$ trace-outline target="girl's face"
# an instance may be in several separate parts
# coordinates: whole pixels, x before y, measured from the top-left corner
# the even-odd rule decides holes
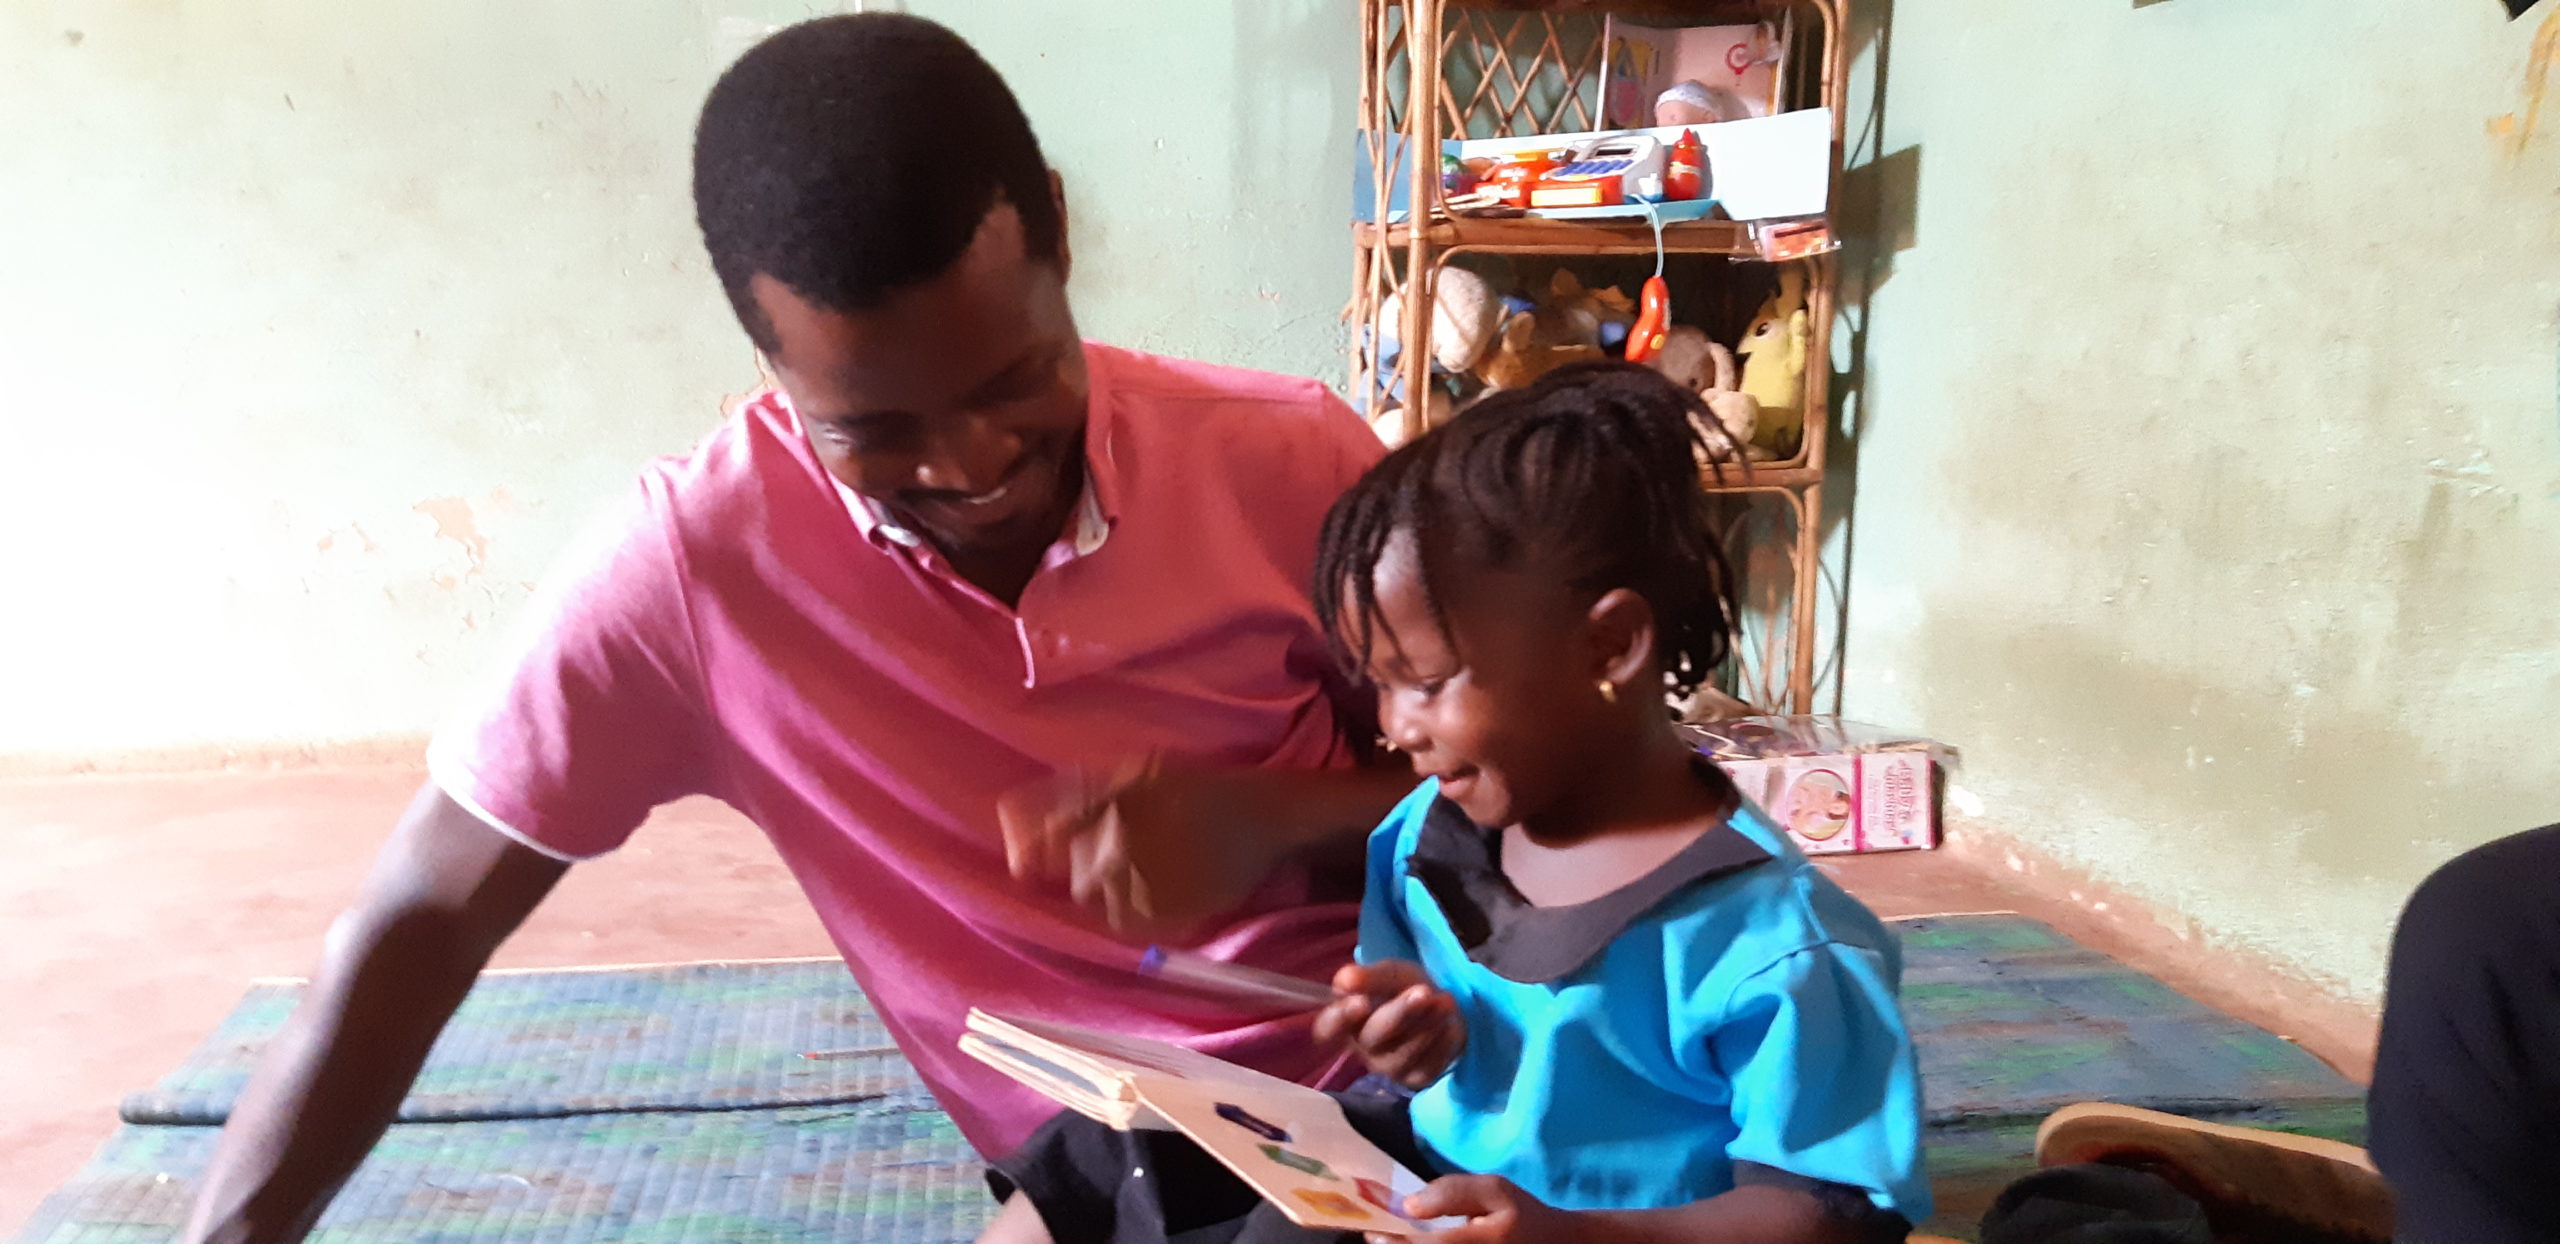
[[[1369,675],[1378,691],[1381,726],[1388,741],[1410,758],[1418,775],[1440,779],[1441,792],[1477,824],[1495,829],[1552,817],[1580,801],[1575,778],[1594,771],[1585,759],[1611,740],[1602,701],[1586,668],[1579,628],[1584,616],[1561,591],[1516,571],[1473,574],[1442,603],[1448,634],[1434,624],[1412,540],[1401,536],[1390,543],[1374,574],[1378,616],[1371,626]]]

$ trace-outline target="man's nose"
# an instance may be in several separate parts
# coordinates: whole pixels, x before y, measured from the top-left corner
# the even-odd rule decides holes
[[[968,495],[979,495],[999,486],[1022,452],[1022,439],[983,417],[971,416],[959,420],[928,444],[926,453],[917,460],[914,476],[918,488]]]

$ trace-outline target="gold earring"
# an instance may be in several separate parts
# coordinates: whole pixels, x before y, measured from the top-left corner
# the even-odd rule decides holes
[[[1600,679],[1596,685],[1605,702],[1613,705],[1617,702],[1618,694],[1617,684],[1611,679]]]

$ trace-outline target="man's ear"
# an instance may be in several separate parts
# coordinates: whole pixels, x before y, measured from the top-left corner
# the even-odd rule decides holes
[[[1652,692],[1648,680],[1655,679],[1657,634],[1655,614],[1649,602],[1635,592],[1621,588],[1610,591],[1594,602],[1586,614],[1585,628],[1592,665],[1590,675],[1594,681],[1605,680],[1625,689]]]
[[[1062,278],[1071,274],[1072,262],[1070,243],[1069,219],[1061,174],[1053,168],[1049,173],[1050,190],[1058,224],[1057,260]]]

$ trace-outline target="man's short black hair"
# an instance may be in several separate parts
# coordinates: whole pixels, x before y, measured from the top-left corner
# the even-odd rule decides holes
[[[1037,138],[1003,78],[956,33],[926,19],[898,14],[855,14],[816,19],[784,29],[753,47],[721,76],[704,105],[694,141],[694,189],[697,217],[713,265],[749,337],[770,352],[773,333],[748,295],[749,278],[762,271],[818,306],[845,312],[875,308],[894,292],[947,271],[999,199],[1019,211],[1030,255],[1052,261],[1061,254],[1061,219]]]

